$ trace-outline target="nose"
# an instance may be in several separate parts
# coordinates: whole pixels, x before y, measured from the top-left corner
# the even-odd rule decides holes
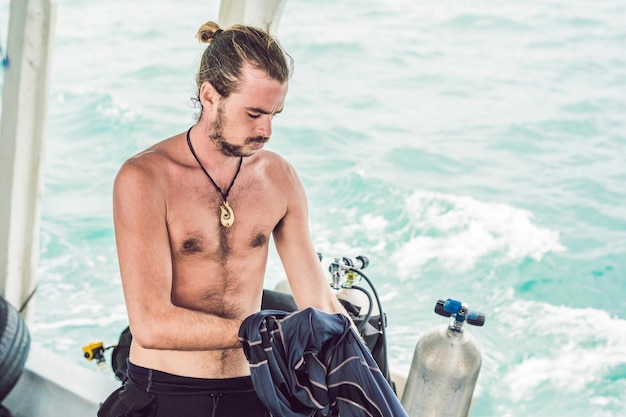
[[[270,137],[272,132],[272,116],[270,115],[263,115],[263,116],[258,119],[260,119],[259,123],[257,127],[257,134],[261,136],[268,137]]]

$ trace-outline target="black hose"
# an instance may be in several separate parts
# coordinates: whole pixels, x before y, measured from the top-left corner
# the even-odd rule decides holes
[[[366,326],[370,319],[372,315],[373,309],[373,302],[372,297],[369,292],[365,289],[361,287],[357,286],[351,286],[350,289],[353,289],[358,290],[362,292],[367,296],[369,303],[368,311],[363,320],[359,325],[357,328],[359,332],[361,332],[365,326]]]
[[[371,281],[361,270],[353,268],[349,268],[349,270],[354,272],[358,274],[363,278],[364,278],[370,287],[375,297],[379,311],[381,323],[381,333],[383,336],[383,343],[385,353],[386,355],[387,350],[386,329],[385,331],[387,325],[386,321],[386,317],[383,311],[379,296],[378,295],[376,290]],[[371,301],[370,306],[371,308]]]

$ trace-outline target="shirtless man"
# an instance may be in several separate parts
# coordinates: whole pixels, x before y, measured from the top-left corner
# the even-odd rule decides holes
[[[126,161],[117,175],[114,186],[114,221],[122,282],[133,339],[129,357],[128,382],[107,399],[98,416],[196,416],[251,417],[268,415],[253,391],[248,364],[238,339],[238,330],[243,319],[260,310],[270,235],[274,241],[299,308],[314,307],[327,312],[345,312],[330,289],[310,237],[306,195],[294,168],[277,154],[261,149],[270,138],[272,118],[283,110],[291,68],[283,50],[266,32],[246,26],[236,26],[222,31],[214,22],[208,22],[198,30],[198,39],[209,44],[203,54],[197,77],[198,95],[201,111],[198,122],[188,130],[160,142]]]

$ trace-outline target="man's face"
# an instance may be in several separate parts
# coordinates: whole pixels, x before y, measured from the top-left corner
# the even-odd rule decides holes
[[[288,88],[287,83],[282,84],[268,77],[264,72],[249,65],[244,65],[242,72],[242,79],[238,88],[226,98],[219,99],[216,115],[211,127],[210,137],[223,154],[229,156],[246,157],[252,155],[264,145],[270,138],[272,129],[271,125],[273,117],[282,111]]]

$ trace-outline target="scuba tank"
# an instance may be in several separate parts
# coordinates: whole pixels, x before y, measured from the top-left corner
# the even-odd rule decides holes
[[[380,316],[380,311],[378,307],[378,303],[374,300],[369,292],[360,286],[356,285],[362,277],[362,270],[366,268],[369,264],[369,259],[364,256],[358,256],[353,260],[347,257],[339,258],[335,258],[334,262],[330,264],[329,269],[332,279],[331,285],[336,291],[336,295],[339,300],[351,304],[359,309],[357,316],[361,316],[368,321],[372,317]]]
[[[468,416],[474,390],[482,362],[481,352],[473,336],[463,330],[464,322],[477,326],[484,326],[485,314],[470,311],[467,305],[455,300],[438,300],[434,311],[440,315],[453,318],[449,325],[440,325],[426,332],[417,343],[401,403],[411,417],[464,417]]]
[[[362,339],[370,351],[381,372],[394,391],[396,391],[395,383],[392,381],[387,356],[386,331],[387,321],[377,292],[371,281],[362,271],[369,266],[369,258],[360,255],[353,259],[348,257],[336,258],[329,265],[330,278],[329,283],[335,292],[338,299],[352,318]],[[360,281],[365,281],[370,289],[362,286]]]

